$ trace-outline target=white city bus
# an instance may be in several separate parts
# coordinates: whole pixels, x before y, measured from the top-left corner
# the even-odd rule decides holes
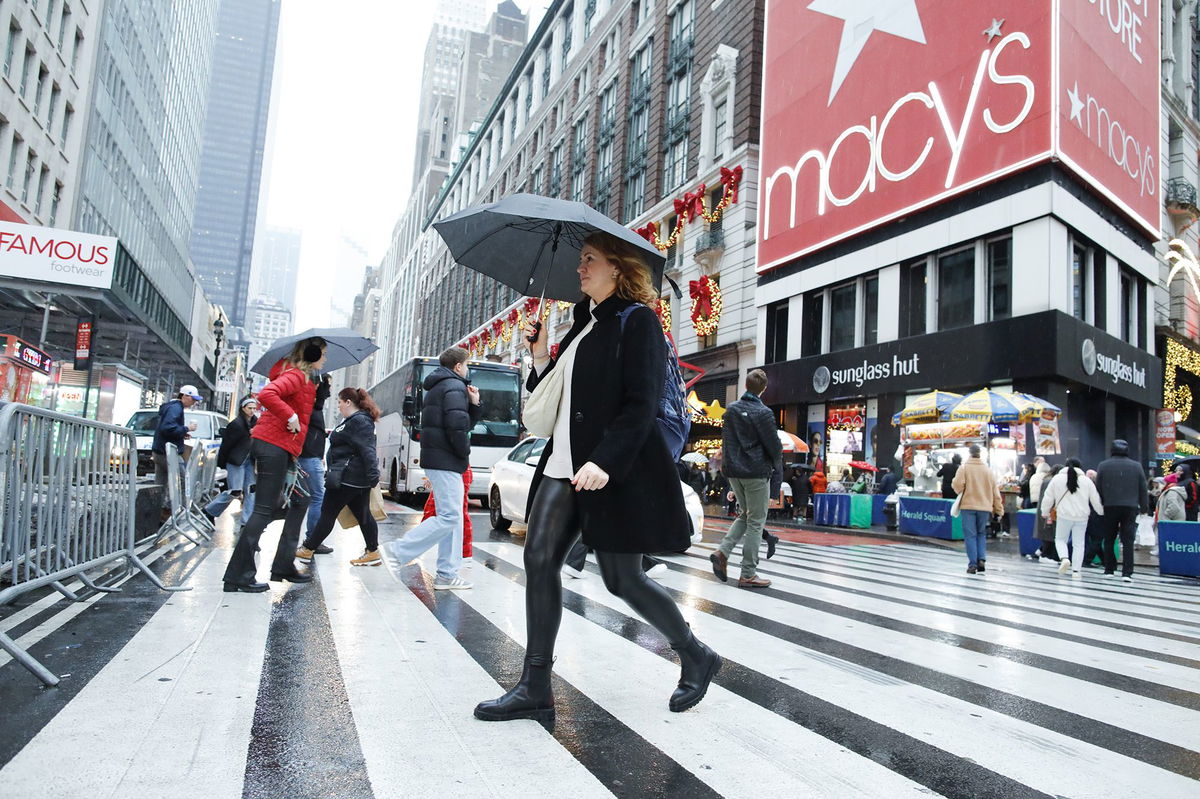
[[[398,501],[412,501],[425,492],[420,450],[420,422],[424,397],[423,380],[439,365],[436,357],[418,357],[407,362],[370,390],[383,415],[377,423],[377,443],[382,486]],[[519,439],[521,398],[520,369],[515,366],[479,361],[469,361],[470,381],[480,392],[483,412],[480,421],[470,432],[471,446],[470,462],[474,478],[468,495],[482,501],[486,508],[491,468]]]

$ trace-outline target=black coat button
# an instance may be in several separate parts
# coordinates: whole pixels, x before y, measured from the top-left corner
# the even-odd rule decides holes
[[[573,419],[577,422],[582,422],[584,417],[582,413],[577,411],[574,415]]]

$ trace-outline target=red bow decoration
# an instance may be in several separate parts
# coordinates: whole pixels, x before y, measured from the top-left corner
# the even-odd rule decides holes
[[[696,280],[689,282],[689,297],[696,302],[695,308],[699,316],[703,318],[708,318],[712,312],[711,299],[711,292],[708,285],[709,281],[708,275]]]
[[[477,335],[471,337],[469,341],[469,346],[464,348],[471,350],[475,350],[479,344],[479,336]]]
[[[729,196],[731,204],[738,202],[738,189],[743,173],[743,167],[739,165],[731,169],[721,167],[720,171],[721,175],[721,182],[725,187],[725,191]]]
[[[689,213],[690,201],[690,195],[686,194],[683,199],[676,199],[673,201],[675,213],[680,219],[681,223],[684,216]]]
[[[552,359],[557,359],[559,354],[560,348],[560,343],[555,343],[550,347],[549,354]]]
[[[514,308],[510,312],[508,316],[508,320],[510,324],[516,324],[519,320],[520,314],[518,310]]]
[[[503,331],[503,326],[504,324],[502,320],[497,319],[492,322],[492,330],[494,338],[499,338]]]
[[[490,330],[484,329],[481,333],[479,337],[482,346],[487,347],[491,339]]]
[[[653,244],[658,236],[658,227],[657,223],[652,221],[643,227],[636,229],[636,232],[648,241]]]
[[[688,223],[694,222],[696,217],[704,212],[704,197],[705,185],[701,184],[695,192],[685,193],[682,201],[676,200],[675,202],[676,212],[682,215],[686,211]]]

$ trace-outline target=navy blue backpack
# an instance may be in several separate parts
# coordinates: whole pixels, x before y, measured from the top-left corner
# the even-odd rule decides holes
[[[656,419],[673,460],[678,461],[688,440],[691,426],[691,411],[686,402],[685,385],[679,364],[677,352],[672,341],[664,334],[667,352],[664,364],[664,386]],[[634,303],[619,313],[622,335],[627,318],[639,305]]]

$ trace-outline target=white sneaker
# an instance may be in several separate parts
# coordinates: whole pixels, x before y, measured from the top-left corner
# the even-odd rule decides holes
[[[1082,579],[1082,575],[1080,570],[1073,570],[1071,575],[1073,579]]]
[[[449,579],[439,577],[434,580],[434,590],[461,590],[472,589],[473,584],[457,576]]]
[[[1058,571],[1059,574],[1063,574],[1067,573],[1070,568],[1070,561],[1064,558],[1060,560]]]
[[[669,567],[664,563],[657,563],[646,571],[646,575],[651,578],[658,579],[666,575],[669,571]]]
[[[563,573],[574,579],[583,579],[587,573],[583,570],[575,570],[571,565],[564,564]]]
[[[1124,576],[1121,578],[1123,583],[1131,583],[1132,581],[1132,577],[1130,576]]]
[[[464,559],[460,566],[460,570],[470,570],[473,566],[473,561],[469,559]]]

